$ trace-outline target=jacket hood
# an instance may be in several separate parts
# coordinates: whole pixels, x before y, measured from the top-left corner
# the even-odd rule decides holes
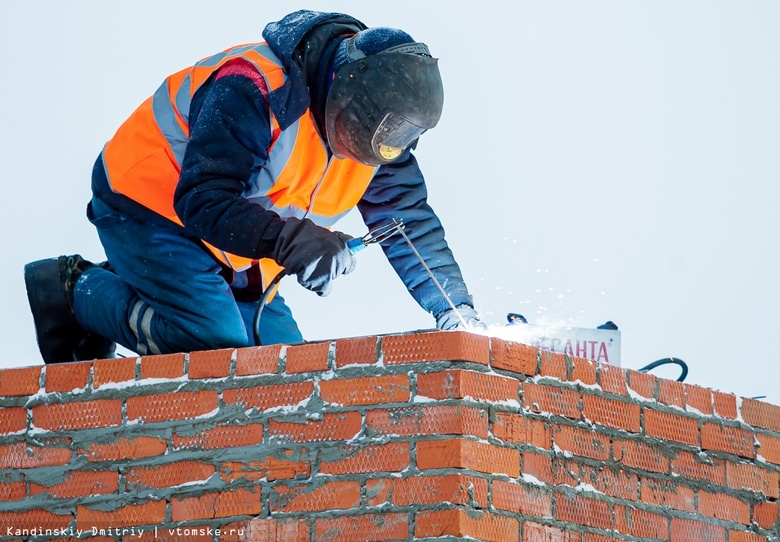
[[[363,23],[349,15],[305,10],[299,10],[286,16],[279,21],[270,23],[264,29],[262,35],[269,47],[281,62],[287,75],[286,83],[268,95],[269,104],[279,123],[281,129],[285,129],[302,116],[311,104],[310,87],[312,83],[307,76],[315,71],[328,40],[346,34],[353,34],[367,28]],[[313,43],[309,43],[309,36],[317,36]],[[325,44],[321,37],[326,35]]]

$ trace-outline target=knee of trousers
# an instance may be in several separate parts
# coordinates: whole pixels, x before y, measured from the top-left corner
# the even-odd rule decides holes
[[[164,319],[155,313],[154,308],[140,300],[134,306],[129,319],[130,327],[137,341],[136,351],[140,354],[159,354],[228,348],[248,347],[249,341],[244,323],[237,311],[235,315],[223,315],[217,318],[191,319]]]

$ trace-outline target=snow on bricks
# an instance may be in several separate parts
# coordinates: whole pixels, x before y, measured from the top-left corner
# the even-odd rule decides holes
[[[462,332],[423,332],[292,345],[222,350],[0,370],[0,541],[85,539],[98,541],[149,540],[337,542],[472,540],[488,542],[599,542],[603,541],[780,542],[780,407],[734,395],[510,342]]]

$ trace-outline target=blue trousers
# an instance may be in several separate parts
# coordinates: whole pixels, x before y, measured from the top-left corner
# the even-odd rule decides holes
[[[258,303],[237,301],[230,286],[220,273],[222,267],[198,242],[171,229],[121,216],[95,197],[91,203],[88,215],[98,234],[114,273],[100,268],[92,268],[85,271],[76,284],[74,291],[74,310],[78,323],[88,331],[102,335],[141,355],[157,354],[249,346],[254,344],[253,319]],[[261,344],[294,343],[303,341],[298,327],[282,297],[278,293],[264,309],[260,323]]]

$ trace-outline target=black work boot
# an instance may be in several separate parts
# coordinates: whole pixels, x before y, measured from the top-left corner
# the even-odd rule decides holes
[[[38,345],[45,363],[67,362],[98,358],[100,359],[113,357],[116,346],[114,342],[83,330],[77,323],[73,309],[73,290],[77,280],[85,270],[95,266],[78,255],[74,255],[37,261],[25,265],[25,281],[29,303],[33,314]],[[108,264],[100,264],[101,267],[108,268]]]

